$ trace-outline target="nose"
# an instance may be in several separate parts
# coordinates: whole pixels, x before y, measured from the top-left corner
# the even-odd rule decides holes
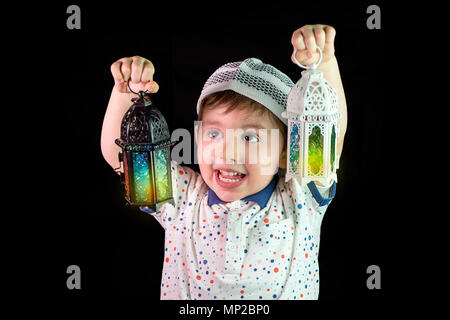
[[[235,130],[227,130],[226,137],[222,141],[222,159],[228,164],[243,164],[245,159],[245,153],[244,155],[245,150],[243,150],[238,138],[239,134],[236,134]]]

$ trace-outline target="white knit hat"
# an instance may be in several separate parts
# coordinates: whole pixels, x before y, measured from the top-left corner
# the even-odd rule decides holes
[[[254,58],[248,58],[243,61],[228,63],[222,66],[213,73],[206,82],[203,88],[197,104],[197,113],[198,115],[201,102],[206,96],[212,93],[228,90],[231,90],[258,102],[267,108],[278,117],[281,121],[287,125],[287,119],[281,116],[282,112],[286,109],[287,98],[290,91],[294,84],[289,77],[271,65],[263,63],[261,60]]]

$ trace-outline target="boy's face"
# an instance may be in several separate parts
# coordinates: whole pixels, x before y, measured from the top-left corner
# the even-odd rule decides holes
[[[216,194],[219,198],[225,201],[234,201],[260,191],[268,185],[277,171],[279,166],[285,167],[285,153],[281,154],[284,141],[279,129],[276,124],[267,117],[251,114],[246,110],[235,109],[225,114],[226,105],[220,104],[214,108],[204,110],[201,126],[195,126],[195,136],[198,147],[198,157],[201,174],[205,182]]]

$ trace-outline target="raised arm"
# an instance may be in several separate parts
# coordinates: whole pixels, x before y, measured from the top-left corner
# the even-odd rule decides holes
[[[342,152],[345,133],[347,125],[347,112],[345,95],[340,75],[338,64],[334,52],[334,41],[336,32],[333,27],[325,25],[306,25],[293,32],[291,40],[293,47],[297,50],[296,57],[299,62],[304,65],[310,65],[319,60],[319,54],[317,51],[317,46],[321,49],[323,54],[322,61],[317,69],[323,72],[325,78],[337,92],[338,96],[338,108],[342,115],[338,122],[340,129],[340,135],[338,140],[336,153],[339,157]],[[294,52],[291,59],[295,63],[293,58]]]
[[[158,84],[152,79],[155,71],[154,67],[151,61],[141,57],[136,56],[119,59],[111,65],[111,72],[115,83],[108,104],[103,123],[101,135],[101,150],[104,158],[110,166],[118,171],[123,172],[118,157],[119,152],[121,151],[120,147],[115,144],[115,140],[120,137],[120,129],[122,118],[132,103],[131,99],[137,95],[130,92],[128,88],[128,80],[130,80],[130,86],[134,92],[149,90],[148,92],[153,93],[157,92],[159,88]]]

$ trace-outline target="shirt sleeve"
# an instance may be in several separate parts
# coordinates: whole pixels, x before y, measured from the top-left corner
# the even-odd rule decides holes
[[[310,197],[314,200],[316,209],[325,211],[329,204],[333,199],[335,195],[336,191],[336,182],[334,181],[328,186],[317,186],[314,182],[310,181],[307,185],[309,192]]]
[[[189,197],[197,187],[197,184],[201,184],[201,175],[190,168],[178,164],[173,160],[171,160],[171,168],[172,188],[174,204],[166,203],[159,210],[155,212],[151,208],[144,206],[139,207],[141,211],[145,212],[153,216],[161,225],[165,230],[177,218],[181,208],[185,205]]]
[[[293,178],[288,183],[294,198],[294,206],[296,213],[300,215],[306,213],[313,220],[310,222],[317,226],[319,226],[328,207],[335,195],[336,189],[336,182],[333,181],[330,185],[321,187],[312,182],[309,183],[304,186],[300,185],[297,179]]]

